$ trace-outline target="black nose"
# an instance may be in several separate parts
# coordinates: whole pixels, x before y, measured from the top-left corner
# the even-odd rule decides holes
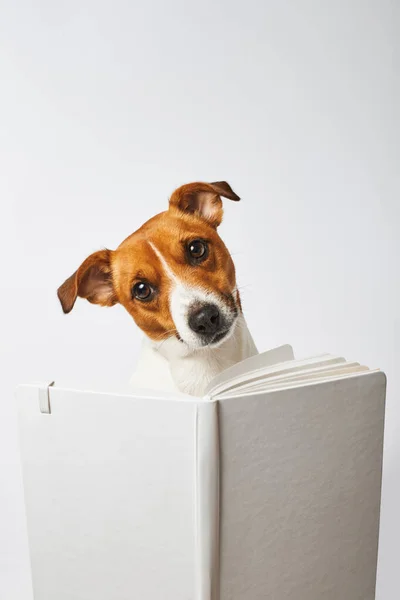
[[[218,307],[212,304],[206,304],[192,312],[189,318],[189,327],[197,334],[207,335],[216,333],[220,327],[221,319],[220,313]]]

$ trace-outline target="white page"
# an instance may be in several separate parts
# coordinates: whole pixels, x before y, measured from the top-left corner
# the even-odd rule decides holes
[[[218,396],[218,400],[230,398],[239,398],[246,397],[250,395],[255,396],[267,393],[273,393],[277,391],[287,390],[297,388],[300,390],[303,388],[318,384],[344,380],[344,379],[353,378],[357,376],[362,377],[371,373],[375,373],[379,372],[379,369],[370,370],[368,367],[360,366],[358,370],[351,370],[347,371],[343,368],[343,372],[335,375],[321,375],[321,377],[313,377],[309,379],[305,378],[302,379],[291,381],[284,380],[275,384],[267,385],[266,387],[261,385],[255,389],[252,389],[243,394],[240,389],[225,392],[225,393]]]
[[[307,368],[299,370],[294,370],[286,371],[283,375],[282,373],[267,376],[262,379],[253,380],[237,387],[231,390],[240,393],[245,393],[252,390],[267,389],[281,383],[292,381],[300,381],[304,379],[310,380],[309,379],[325,377],[345,372],[358,371],[361,363],[355,362],[348,363],[344,362],[335,362],[330,364],[316,367],[317,368]],[[364,370],[368,367],[361,367]]]
[[[294,359],[294,355],[292,347],[287,344],[261,353],[239,362],[225,370],[212,379],[206,388],[205,395],[214,395],[215,390],[220,386],[226,382],[229,382],[245,374],[257,371],[262,368]]]
[[[293,360],[287,361],[262,368],[250,372],[246,372],[231,380],[222,382],[221,384],[212,388],[209,393],[214,398],[227,391],[239,387],[243,384],[247,384],[252,381],[260,380],[276,374],[283,374],[302,370],[307,367],[314,367],[332,364],[346,363],[344,357],[335,356],[328,354],[297,361]]]

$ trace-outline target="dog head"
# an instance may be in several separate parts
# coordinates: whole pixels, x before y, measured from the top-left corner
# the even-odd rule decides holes
[[[121,243],[117,250],[101,250],[90,255],[73,274],[58,288],[58,294],[64,313],[70,313],[78,296],[96,304],[111,306],[118,303],[124,306],[136,323],[151,340],[158,341],[174,338],[190,351],[222,343],[233,331],[237,317],[241,309],[239,295],[236,287],[235,268],[229,252],[217,232],[223,213],[221,196],[236,201],[240,199],[226,182],[204,183],[185,184],[172,194],[167,211],[155,216]]]

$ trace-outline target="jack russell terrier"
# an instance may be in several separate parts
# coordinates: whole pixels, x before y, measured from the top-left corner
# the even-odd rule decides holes
[[[235,269],[231,256],[217,232],[223,216],[222,197],[236,201],[241,200],[226,182],[203,183],[197,182],[180,186],[171,196],[168,210],[153,217],[124,241],[115,251],[101,250],[91,254],[57,291],[64,313],[71,311],[78,296],[96,304],[111,306],[117,303],[122,304],[145,335],[136,371],[130,383],[136,387],[182,392],[200,396],[213,377],[230,366],[258,352],[246,325],[236,284]]]

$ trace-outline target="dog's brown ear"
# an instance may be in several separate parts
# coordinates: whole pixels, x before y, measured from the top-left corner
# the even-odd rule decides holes
[[[241,199],[237,196],[228,183],[224,181],[210,183],[196,182],[184,185],[175,190],[170,199],[170,208],[197,215],[204,219],[215,228],[222,222],[223,210],[221,196],[236,201]]]
[[[113,306],[117,301],[112,282],[111,266],[110,262],[111,258],[111,250],[101,250],[90,255],[82,264],[57,290],[57,294],[62,306],[64,313],[69,313],[72,309],[75,303],[77,296],[87,299],[89,302],[99,304],[103,306]]]

